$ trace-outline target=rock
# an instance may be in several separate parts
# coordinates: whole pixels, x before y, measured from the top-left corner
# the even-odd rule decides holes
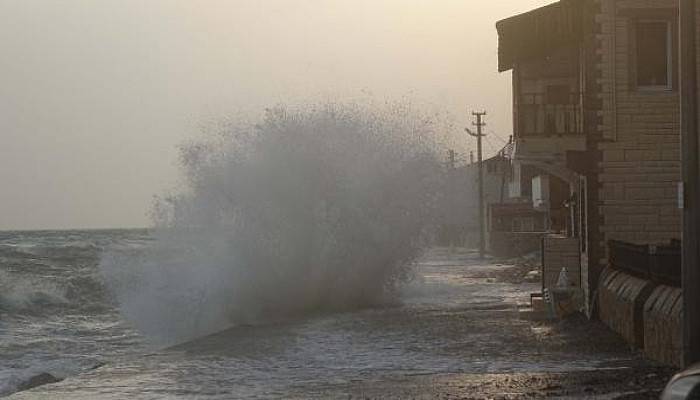
[[[32,377],[18,386],[17,391],[23,391],[38,387],[43,385],[55,383],[59,382],[62,380],[48,373],[44,372],[44,373],[39,374]]]
[[[540,275],[539,271],[529,271],[525,276],[524,280],[528,282],[536,282],[540,280]]]
[[[88,369],[88,371],[93,371],[98,369],[106,365],[104,362],[100,362]]]

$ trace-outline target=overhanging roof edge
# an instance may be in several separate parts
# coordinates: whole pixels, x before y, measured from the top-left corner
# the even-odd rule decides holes
[[[581,39],[583,31],[583,7],[585,0],[560,0],[560,1],[517,15],[498,21],[496,27],[499,38],[499,72],[510,70],[517,61],[544,55],[549,53],[556,49]]]

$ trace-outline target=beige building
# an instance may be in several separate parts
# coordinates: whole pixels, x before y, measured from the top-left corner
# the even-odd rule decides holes
[[[533,166],[567,183],[571,196],[567,203],[570,221],[565,240],[578,239],[578,258],[565,255],[565,259],[578,264],[586,313],[616,319],[608,323],[627,333],[631,342],[643,345],[645,334],[643,313],[662,306],[671,314],[679,314],[679,287],[682,215],[679,205],[681,175],[678,19],[678,0],[562,0],[550,5],[499,22],[499,71],[512,71],[515,150],[514,161],[521,168]],[[634,296],[629,299],[622,295],[599,296],[609,284],[613,291],[630,286],[625,278],[636,279]],[[607,301],[631,302],[628,314],[611,312],[615,306]],[[664,302],[655,301],[656,292],[664,292]],[[656,339],[648,337],[648,345]]]

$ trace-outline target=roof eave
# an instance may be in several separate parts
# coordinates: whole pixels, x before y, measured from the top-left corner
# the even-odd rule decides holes
[[[581,40],[583,31],[583,5],[585,0],[561,0],[555,3],[518,15],[497,22],[496,27],[499,38],[499,58],[498,67],[500,73],[512,69],[518,61],[539,57],[549,54],[557,49]]]

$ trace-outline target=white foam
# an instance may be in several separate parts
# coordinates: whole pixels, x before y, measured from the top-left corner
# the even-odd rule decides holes
[[[154,218],[160,227],[154,246],[139,255],[110,252],[102,260],[101,269],[125,316],[144,332],[169,343],[216,331],[233,323],[248,323],[271,316],[285,315],[323,307],[345,308],[382,302],[400,282],[408,278],[407,267],[421,248],[421,233],[432,222],[436,199],[442,185],[438,126],[435,120],[424,116],[405,105],[385,107],[380,111],[357,105],[324,105],[291,111],[282,107],[267,111],[265,120],[255,126],[230,124],[215,138],[183,145],[182,161],[189,185],[182,193],[162,198],[154,205]]]

